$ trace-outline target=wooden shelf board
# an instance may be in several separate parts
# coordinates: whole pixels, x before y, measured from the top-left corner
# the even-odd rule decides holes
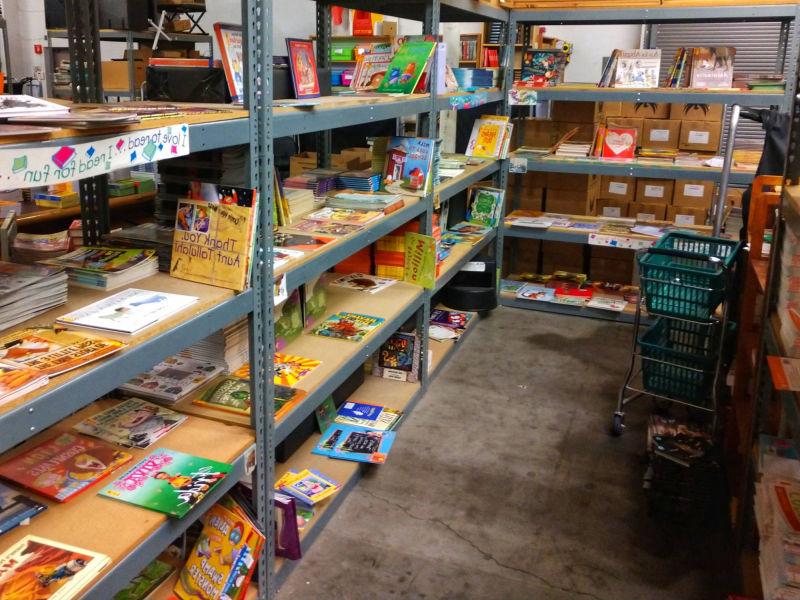
[[[80,205],[67,208],[48,208],[40,207],[33,204],[26,206],[17,218],[17,222],[19,226],[24,226],[63,219],[80,217],[81,212]],[[119,197],[109,197],[109,204],[111,209],[149,203],[158,195],[154,192],[137,194]]]
[[[458,263],[474,250],[475,247],[483,243],[488,235],[482,237],[480,241],[473,244],[465,242],[459,243],[453,246],[447,258],[442,262],[437,280],[441,280],[449,277],[454,269],[458,268]]]
[[[224,427],[215,422],[191,417],[149,448],[145,450],[132,449],[133,459],[76,497],[65,503],[52,502],[32,492],[32,496],[48,505],[48,509],[32,519],[30,525],[18,527],[0,537],[0,554],[26,535],[35,535],[105,554],[111,558],[110,566],[117,564],[147,540],[169,517],[160,513],[97,495],[98,491],[113,481],[138,461],[157,448],[166,448],[228,463],[242,456],[254,443],[253,433],[240,427]],[[60,432],[70,431],[73,424],[115,404],[113,400],[101,400],[87,407],[44,432],[35,436],[3,456],[4,460]],[[191,513],[184,518],[189,520],[199,517],[201,513]]]

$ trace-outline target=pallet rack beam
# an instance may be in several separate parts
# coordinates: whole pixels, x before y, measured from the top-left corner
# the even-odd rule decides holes
[[[624,24],[722,22],[756,22],[794,20],[796,7],[792,4],[768,5],[758,5],[682,7],[668,8],[664,7],[640,8],[612,8],[538,9],[524,9],[512,10],[517,21],[541,25],[570,24],[575,25]]]
[[[535,89],[538,100],[557,100],[607,102],[612,101],[635,102],[698,103],[738,104],[742,106],[765,107],[783,104],[785,94],[780,92],[755,92],[727,90],[723,91],[662,88],[646,89],[633,89],[566,86]]]
[[[368,10],[380,14],[417,21],[422,21],[424,17],[423,13],[424,7],[430,0],[318,0],[318,2],[354,9]],[[441,22],[467,22],[506,21],[508,12],[506,9],[494,7],[479,0],[441,0]]]

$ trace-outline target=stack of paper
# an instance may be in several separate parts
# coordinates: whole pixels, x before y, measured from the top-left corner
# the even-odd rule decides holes
[[[0,329],[6,329],[33,317],[67,301],[67,275],[62,268],[34,265],[26,265],[4,262],[0,262]]]
[[[336,189],[349,189],[370,192],[377,192],[380,188],[381,174],[374,172],[370,168],[365,170],[344,172],[336,177]]]
[[[42,260],[53,258],[66,254],[70,249],[70,238],[67,230],[51,234],[38,234],[18,233],[13,242],[11,252],[14,262],[32,264]]]
[[[312,211],[316,208],[315,197],[313,191],[305,189],[284,188],[284,199],[287,210],[288,208],[287,221],[287,226],[301,220],[302,216]]]
[[[107,247],[81,247],[72,252],[57,258],[49,259],[43,262],[52,266],[66,268],[69,276],[69,283],[74,286],[94,289],[111,290],[128,285],[135,281],[154,275],[158,272],[158,262],[155,250],[149,249],[123,249]]]
[[[342,171],[331,169],[324,169],[320,168],[308,171],[296,176],[287,178],[284,182],[284,188],[303,189],[307,189],[312,190],[316,198],[321,198],[336,187],[336,178]]]
[[[227,366],[230,372],[236,371],[249,360],[248,327],[247,318],[235,322],[209,336],[205,339],[183,350],[179,355],[200,361],[213,362],[223,361]]]

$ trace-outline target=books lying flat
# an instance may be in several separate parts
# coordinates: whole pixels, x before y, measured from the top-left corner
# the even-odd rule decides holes
[[[43,263],[53,266],[66,268],[69,276],[69,283],[78,287],[108,290],[113,290],[139,280],[156,274],[158,270],[158,262],[155,250],[149,249],[125,249],[106,247],[81,247],[72,252],[56,258],[46,259]]]
[[[1,535],[22,524],[46,509],[47,506],[17,491],[12,488],[0,483],[0,535]]]
[[[274,384],[291,387],[295,385],[317,367],[322,364],[320,360],[311,359],[299,356],[275,353],[274,358]]]
[[[71,331],[60,329],[32,328],[12,332],[0,337],[0,362],[18,366],[33,368],[48,376],[54,376],[85,365],[110,355],[126,347],[124,343],[87,333]]]
[[[156,324],[181,311],[197,301],[197,297],[165,293],[131,288],[72,312],[57,318],[56,322],[67,325],[128,334],[134,334],[148,327]]]
[[[43,99],[26,95],[0,94],[0,119],[22,116],[52,115],[68,113],[69,109],[67,106],[47,101]]]
[[[327,207],[306,215],[306,219],[308,220],[339,224],[354,225],[362,226],[382,217],[383,213],[379,211]]]
[[[103,478],[122,465],[131,460],[132,455],[107,444],[69,433],[61,433],[23,452],[0,464],[0,476],[39,494],[59,502],[65,502]]]
[[[403,414],[402,411],[391,409],[381,406],[347,401],[339,409],[334,420],[337,423],[343,425],[350,425],[384,431],[392,430],[396,428]]]
[[[322,435],[321,439],[312,451],[312,454],[324,455],[331,458],[378,464],[384,463],[393,444],[396,433],[392,431],[380,431],[363,427],[334,423]]]
[[[525,284],[516,294],[517,299],[534,301],[553,302],[555,299],[556,290],[539,284]]]
[[[288,471],[275,482],[275,489],[291,496],[308,506],[312,506],[333,495],[341,487],[338,483],[316,470],[304,469],[300,471]]]
[[[192,400],[193,404],[235,414],[249,416],[251,412],[251,393],[249,380],[235,377],[225,377],[208,389],[201,397]]]
[[[396,211],[405,206],[405,201],[400,195],[396,194],[375,193],[369,192],[361,192],[349,190],[345,190],[329,195],[325,202],[327,207],[343,209],[356,209],[370,211],[379,211],[386,215]]]
[[[162,404],[173,404],[207,383],[224,372],[226,368],[222,363],[194,359],[177,355],[166,359],[148,371],[121,385],[118,389],[127,393],[155,400]]]
[[[215,332],[210,334],[204,339],[181,351],[178,355],[196,360],[215,363],[222,360],[230,372],[237,370],[248,361],[249,352],[248,335],[248,326],[247,317],[238,320]]]
[[[7,328],[58,305],[65,303],[67,298],[67,275],[62,268],[50,267],[39,265],[26,265],[0,261],[0,323],[2,328]]]
[[[80,433],[94,437],[110,443],[130,448],[147,448],[186,420],[186,416],[138,398],[130,398],[106,410],[100,412],[76,424],[73,428]]]
[[[154,451],[109,485],[102,489],[98,494],[111,498],[181,518],[186,514],[224,479],[231,469],[231,465],[163,448]]]
[[[13,400],[32,391],[37,388],[47,384],[49,380],[48,376],[35,369],[24,367],[20,367],[0,364],[0,405]]]
[[[356,190],[364,192],[375,192],[379,190],[381,177],[380,173],[373,172],[370,168],[365,170],[351,171],[340,173],[336,178],[336,185],[337,189],[348,190]]]
[[[146,223],[113,231],[103,236],[103,242],[119,247],[132,248],[144,248],[156,250],[158,258],[158,269],[163,272],[169,272],[172,252],[172,247],[174,232],[174,228],[151,223]]]
[[[70,248],[70,240],[68,230],[50,234],[40,234],[18,233],[13,240],[11,252],[14,263],[34,264],[38,261],[66,254]]]
[[[360,342],[377,329],[386,319],[357,313],[344,312],[340,312],[329,317],[312,330],[311,333],[319,336]]]
[[[0,555],[0,597],[39,600],[68,600],[78,597],[82,589],[94,579],[110,561],[107,556],[94,552],[42,538],[29,535],[18,541]]]
[[[9,123],[23,123],[47,125],[55,125],[66,128],[83,130],[88,129],[125,126],[140,123],[140,118],[134,114],[121,114],[103,111],[86,110],[62,114],[21,115],[9,118]]]
[[[297,250],[293,250],[285,248],[273,248],[273,268],[275,269],[280,267],[294,259],[301,258],[304,254],[304,252]]]
[[[283,232],[274,232],[273,237],[273,245],[284,250],[290,250],[302,252],[307,252],[319,249],[334,240],[334,238],[321,236],[316,236]]]
[[[357,225],[341,223],[325,222],[307,219],[305,219],[292,226],[292,228],[301,231],[314,234],[327,235],[347,235],[351,233],[359,231],[364,227]]]
[[[330,286],[339,287],[366,292],[373,294],[393,285],[397,280],[359,273],[353,273],[338,278],[330,283]]]

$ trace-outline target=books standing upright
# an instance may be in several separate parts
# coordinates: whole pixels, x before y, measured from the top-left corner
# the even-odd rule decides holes
[[[617,61],[614,76],[614,87],[623,88],[657,88],[659,84],[659,76],[661,53],[661,49],[620,50],[616,56]]]
[[[694,47],[692,51],[692,58],[690,80],[690,88],[721,89],[731,88],[733,84],[734,59],[736,54],[736,47]]]
[[[397,93],[410,94],[414,92],[433,52],[435,43],[431,41],[407,41],[398,49],[387,68],[386,74],[377,88],[377,92],[388,93]]]
[[[424,196],[431,191],[433,184],[432,169],[435,150],[435,141],[431,139],[404,137],[390,137],[388,141],[383,171],[383,189],[389,193],[420,196]]]

